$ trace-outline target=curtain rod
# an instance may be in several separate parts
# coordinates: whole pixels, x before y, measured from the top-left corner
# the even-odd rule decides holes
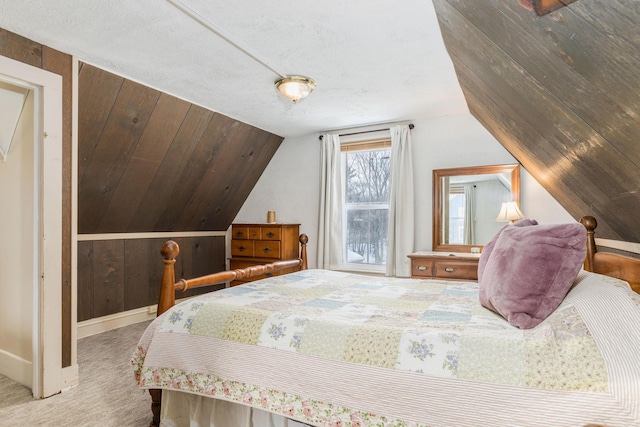
[[[354,135],[363,134],[382,131],[383,130],[387,130],[391,128],[389,127],[380,127],[382,128],[377,128],[375,129],[356,132],[348,132],[348,129],[347,132],[349,133],[340,133],[337,135],[342,136],[347,136]],[[408,123],[409,129],[413,129],[414,128],[414,124],[412,123]],[[318,140],[322,140],[324,135],[320,135]]]

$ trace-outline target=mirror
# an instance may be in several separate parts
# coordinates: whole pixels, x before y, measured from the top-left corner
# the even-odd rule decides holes
[[[433,251],[470,252],[472,247],[481,249],[506,223],[496,221],[503,202],[515,201],[519,206],[520,198],[520,171],[519,164],[499,165],[441,169],[433,170]]]

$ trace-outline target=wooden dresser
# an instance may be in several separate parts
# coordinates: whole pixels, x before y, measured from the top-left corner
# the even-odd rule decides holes
[[[232,233],[230,266],[231,270],[283,260],[299,258],[299,224],[268,224],[232,224]],[[235,286],[250,281],[258,280],[271,275],[280,275],[299,270],[299,268],[291,268],[246,279],[232,281],[230,285]]]
[[[478,275],[477,273],[480,254],[439,252],[418,252],[408,255],[411,260],[411,277],[422,279],[455,280],[477,281]]]

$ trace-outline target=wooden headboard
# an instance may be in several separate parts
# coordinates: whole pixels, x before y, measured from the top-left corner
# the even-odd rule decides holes
[[[595,228],[597,227],[597,222],[595,218],[591,216],[585,216],[579,221],[584,225],[587,230],[587,254],[584,266],[585,270],[618,278],[627,281],[635,292],[640,293],[640,259],[638,259],[613,253],[603,252],[597,252],[594,235]]]

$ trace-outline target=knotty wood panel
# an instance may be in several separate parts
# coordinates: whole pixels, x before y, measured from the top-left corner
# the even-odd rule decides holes
[[[204,231],[222,231],[227,229],[280,144],[283,138],[198,106],[120,78],[100,69],[84,64],[79,75],[79,149],[80,153],[79,176],[78,226],[80,234],[123,232]]]
[[[77,320],[82,321],[94,318],[94,289],[93,284],[94,280],[93,242],[89,241],[79,241],[77,245],[77,309]]]
[[[79,119],[82,123],[78,127],[78,161],[79,177],[83,176],[86,170],[104,130],[111,111],[124,81],[124,79],[111,73],[106,73],[99,69],[87,64],[80,63],[78,83],[79,94],[78,99]]]
[[[95,241],[93,244],[93,310],[94,317],[99,317],[124,311],[125,288],[124,284],[125,270],[125,265],[124,240],[108,240],[106,241]]]
[[[0,55],[10,58],[15,60],[38,68],[42,68],[42,45],[19,35],[0,28]]]
[[[93,154],[86,167],[79,171],[79,184],[78,207],[83,228],[96,229],[103,215],[108,214],[107,208],[117,185],[121,182],[121,178],[138,141],[145,128],[159,97],[160,92],[125,79],[120,90],[97,144]],[[81,145],[89,141],[81,141]]]
[[[162,213],[169,207],[181,210],[182,206],[173,203],[172,196],[175,190],[189,192],[193,189],[189,187],[183,187],[179,179],[180,175],[185,168],[189,168],[193,153],[213,117],[214,113],[198,106],[191,105],[182,125],[166,154],[158,171],[155,175],[135,215],[128,224],[127,231],[149,230],[156,231],[178,231],[174,229],[164,230],[155,226],[162,218]]]
[[[123,308],[125,311],[148,305],[149,299],[149,284],[150,270],[153,266],[161,270],[162,262],[158,260],[153,264],[149,264],[150,240],[156,241],[152,239],[146,239],[142,240],[128,240],[124,241],[124,295],[125,295]],[[157,255],[159,258],[159,249]]]
[[[61,279],[62,289],[62,367],[71,366],[71,222],[71,187],[72,133],[72,59],[70,55],[60,52],[16,34],[0,28],[0,55],[58,74],[62,76],[62,203],[62,245],[61,249],[62,263],[62,275]]]
[[[118,209],[112,209],[108,215],[104,215],[98,227],[102,232],[123,231],[119,228],[133,217],[143,201],[144,194],[148,189],[154,177],[158,173],[161,163],[185,118],[189,108],[189,103],[171,97],[162,93],[150,118],[149,122],[136,147],[122,176],[121,181],[128,184],[117,186],[110,202],[114,206],[118,206]]]
[[[78,242],[78,320],[80,321],[156,304],[158,300],[163,266],[160,250],[165,239],[144,239],[89,241]],[[176,278],[197,276],[226,270],[225,245],[225,236],[214,237],[190,237],[173,239],[180,245],[180,253],[175,263]],[[178,299],[223,288],[224,284],[213,288],[189,290],[176,295]]]
[[[637,24],[640,19],[640,9],[625,0],[577,2],[541,18],[511,2],[496,0],[465,1],[459,0],[434,0],[445,43],[472,113],[576,219],[586,214],[597,216],[599,237],[640,241],[640,220],[637,213],[640,208],[640,151],[638,143],[640,136],[640,86],[640,59],[637,54],[640,39]]]

